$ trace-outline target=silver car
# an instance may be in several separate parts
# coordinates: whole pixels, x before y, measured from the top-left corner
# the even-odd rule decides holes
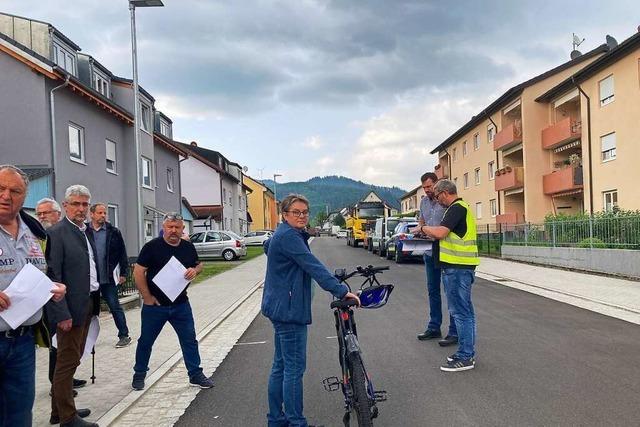
[[[254,231],[245,234],[244,238],[246,246],[257,245],[263,245],[265,241],[269,239],[272,235],[272,232],[264,230]]]
[[[236,234],[230,231],[222,231],[216,230],[212,231],[197,232],[191,235],[190,240],[194,245],[198,254],[199,258],[222,258],[227,261],[231,261],[240,257],[245,256],[247,252],[244,240]]]

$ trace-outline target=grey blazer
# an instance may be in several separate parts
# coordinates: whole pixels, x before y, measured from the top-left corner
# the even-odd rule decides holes
[[[65,284],[67,288],[65,298],[60,301],[47,305],[47,316],[52,325],[64,320],[72,319],[73,326],[79,326],[83,324],[88,314],[88,310],[93,309],[95,313],[99,308],[99,291],[90,292],[90,283],[89,260],[87,244],[87,236],[96,261],[97,257],[92,233],[85,234],[64,216],[59,222],[47,230],[48,237],[45,255],[47,262],[47,274],[51,280]]]

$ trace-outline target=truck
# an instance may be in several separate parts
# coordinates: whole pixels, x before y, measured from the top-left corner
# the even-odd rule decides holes
[[[384,203],[380,202],[358,202],[351,210],[351,215],[346,219],[347,239],[347,245],[356,247],[367,238],[367,232],[371,227],[377,218],[386,216],[386,211]]]
[[[330,235],[333,236],[337,236],[338,231],[342,228],[341,227],[337,225],[332,225]]]

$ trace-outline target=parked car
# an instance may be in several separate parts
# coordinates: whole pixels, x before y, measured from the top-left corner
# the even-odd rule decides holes
[[[190,236],[190,241],[193,243],[200,258],[222,258],[227,261],[230,261],[246,255],[247,251],[245,241],[239,236],[233,232],[227,231],[211,230],[213,231],[196,232]]]
[[[309,227],[307,230],[307,231],[310,236],[319,237],[320,235],[320,228],[318,227]]]
[[[347,238],[347,230],[345,229],[341,229],[336,232],[336,238]]]
[[[272,235],[272,232],[264,230],[258,230],[260,231],[255,231],[245,234],[244,239],[246,246],[259,245],[263,245],[265,241],[269,239]]]
[[[395,259],[396,263],[400,263],[411,258],[422,258],[424,251],[430,249],[433,241],[422,238],[418,238],[409,232],[410,229],[419,225],[417,221],[413,220],[409,222],[405,221],[399,222],[394,231],[387,244],[387,248],[386,259]]]
[[[378,218],[376,221],[374,231],[372,237],[372,252],[384,257],[387,253],[387,246],[389,238],[393,235],[395,229],[400,222],[415,222],[415,218],[386,217],[388,218]]]

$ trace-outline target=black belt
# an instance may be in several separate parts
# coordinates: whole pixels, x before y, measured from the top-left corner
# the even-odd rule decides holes
[[[31,331],[33,327],[33,325],[28,325],[30,326],[21,326],[16,329],[4,331],[0,331],[0,338],[16,338],[25,335]]]

